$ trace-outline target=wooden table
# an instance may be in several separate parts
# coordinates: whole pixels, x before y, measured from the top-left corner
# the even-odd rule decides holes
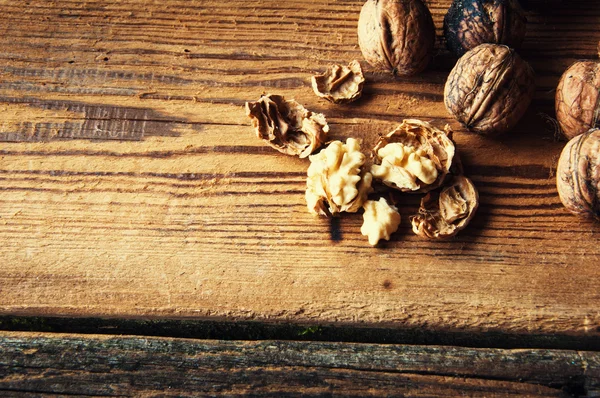
[[[443,106],[443,84],[456,59],[444,49],[440,28],[450,0],[427,0],[437,27],[436,57],[427,72],[408,78],[396,78],[368,67],[357,45],[356,26],[362,1],[145,1],[139,0],[0,2],[0,260],[0,394],[181,395],[192,394],[294,394],[523,395],[600,394],[600,229],[600,223],[576,218],[563,209],[555,189],[555,165],[564,142],[557,138],[553,108],[554,88],[564,69],[578,58],[595,58],[600,34],[600,7],[594,1],[530,2],[527,37],[520,53],[536,70],[537,96],[525,117],[510,134],[494,139],[472,135],[450,117]],[[332,139],[359,138],[366,149],[405,118],[420,118],[440,127],[450,123],[466,170],[480,191],[481,205],[471,225],[451,241],[426,241],[411,234],[409,216],[418,210],[418,196],[397,195],[403,224],[391,240],[373,248],[360,233],[361,214],[329,219],[309,215],[304,200],[307,161],[277,153],[255,137],[242,105],[266,92],[285,95],[328,117]],[[310,89],[310,76],[332,63],[343,63],[361,59],[367,78],[363,99],[342,107],[319,100]]]

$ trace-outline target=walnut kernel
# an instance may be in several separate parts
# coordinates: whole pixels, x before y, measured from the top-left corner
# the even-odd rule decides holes
[[[368,200],[364,204],[363,224],[361,227],[361,234],[367,236],[370,244],[374,246],[382,239],[389,240],[391,234],[397,231],[401,221],[401,217],[396,207],[388,204],[384,198],[380,198],[379,201]]]
[[[482,44],[467,52],[460,58],[448,77],[444,92],[444,100],[446,108],[456,119],[469,129],[478,133],[494,135],[506,132],[512,129],[525,113],[533,97],[535,90],[533,70],[515,51],[503,45],[487,44]]]
[[[445,126],[445,131],[439,130],[428,123],[414,119],[407,119],[393,131],[380,139],[374,149],[375,161],[370,170],[374,177],[389,186],[404,192],[427,192],[440,186],[444,181],[452,166],[455,153],[455,147],[451,138],[452,132],[449,126]]]
[[[361,168],[365,162],[365,155],[361,153],[358,141],[349,137],[344,145],[341,141],[333,141],[319,153],[309,157],[311,163],[308,169],[307,188],[305,195],[308,209],[311,213],[319,215],[335,215],[341,212],[356,212],[362,205],[371,189],[372,175],[367,172],[361,172]]]
[[[592,129],[571,139],[564,148],[559,159],[557,169],[557,189],[563,205],[571,212],[578,215],[594,217],[600,220],[600,129]]]
[[[358,99],[361,95],[365,79],[359,62],[354,59],[348,66],[336,65],[332,65],[322,74],[316,75],[312,77],[312,87],[316,95],[329,101],[335,103],[348,103]]]
[[[432,17],[426,5],[420,0],[367,0],[363,6],[360,14],[358,28],[359,45],[363,55],[369,64],[377,68],[391,71],[395,74],[402,75],[409,75],[417,73],[425,69],[432,58],[435,39],[435,30]]]
[[[313,113],[294,100],[286,100],[283,96],[270,94],[262,95],[259,101],[245,104],[246,114],[252,119],[252,123],[258,137],[264,140],[272,147],[283,153],[290,155],[297,155],[301,158],[307,157],[323,144],[327,137],[329,127],[323,114]]]
[[[569,139],[585,132],[594,127],[600,127],[600,63],[593,61],[581,61],[575,63],[566,70],[559,81],[556,91],[555,103],[557,119],[564,135]]]
[[[441,239],[451,237],[455,235],[467,225],[473,217],[478,206],[479,200],[478,192],[471,181],[467,178],[463,176],[454,176],[453,180],[439,192],[430,192],[422,199],[418,214],[411,218],[412,227],[414,233],[420,236],[431,239]]]

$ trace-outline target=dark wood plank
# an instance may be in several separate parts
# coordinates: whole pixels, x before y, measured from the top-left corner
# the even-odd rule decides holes
[[[330,395],[363,396],[387,395],[396,396],[446,396],[451,395],[486,396],[563,396],[568,394],[593,395],[600,392],[600,354],[581,351],[476,349],[446,346],[417,346],[273,341],[253,342],[105,336],[61,335],[1,332],[0,337],[0,390],[1,394],[42,393],[106,396],[147,396],[155,394],[174,396],[247,394],[261,396],[326,396]]]
[[[534,7],[528,12],[529,29],[522,55],[536,68],[538,88],[535,101],[524,121],[508,136],[494,140],[469,135],[447,115],[442,102],[443,85],[454,60],[440,45],[432,68],[416,77],[397,79],[366,66],[368,82],[365,96],[358,104],[340,108],[320,101],[309,88],[309,76],[329,63],[361,59],[355,29],[362,1],[204,1],[166,0],[154,3],[141,0],[37,1],[0,3],[0,203],[0,313],[41,316],[156,317],[304,322],[398,328],[600,337],[599,223],[575,219],[561,207],[554,184],[554,164],[563,145],[545,122],[552,113],[552,90],[564,68],[578,58],[595,56],[599,37],[600,9],[592,1],[553,2],[554,7]],[[334,138],[358,137],[366,147],[406,117],[421,117],[440,125],[451,123],[467,170],[480,190],[482,204],[474,222],[453,241],[427,242],[410,233],[409,216],[417,210],[417,197],[397,197],[403,217],[401,228],[391,241],[373,249],[359,232],[361,215],[350,215],[334,222],[309,215],[303,200],[307,162],[277,154],[256,139],[243,110],[243,101],[256,99],[264,91],[281,93],[327,115]],[[450,0],[428,0],[438,31]]]

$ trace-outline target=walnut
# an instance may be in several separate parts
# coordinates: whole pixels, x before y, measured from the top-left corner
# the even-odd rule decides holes
[[[463,176],[454,176],[453,180],[439,192],[430,192],[422,199],[418,214],[411,218],[412,227],[414,233],[425,238],[436,239],[441,239],[451,237],[455,235],[467,225],[473,217],[478,206],[479,200],[478,193],[472,182],[467,178]]]
[[[360,14],[358,28],[359,45],[365,59],[373,66],[380,69],[387,70],[399,75],[409,75],[418,73],[426,68],[432,57],[435,39],[435,30],[432,17],[426,5],[420,0],[367,0],[363,6]]]
[[[388,204],[384,198],[380,198],[379,201],[368,200],[364,204],[363,224],[361,227],[361,234],[367,236],[370,244],[374,246],[382,239],[389,240],[391,234],[397,231],[401,221],[401,217],[396,207]]]
[[[444,19],[444,34],[448,49],[456,55],[461,56],[467,51],[483,43],[504,44],[514,48],[519,48],[526,34],[526,17],[517,0],[454,0]]]
[[[445,87],[444,100],[446,108],[455,118],[469,129],[478,133],[494,135],[511,130],[525,113],[533,97],[535,90],[533,70],[515,51],[503,45],[483,44],[469,51],[460,58],[448,77]]]
[[[294,100],[286,100],[283,96],[270,94],[261,96],[259,101],[245,104],[246,114],[252,119],[252,123],[258,137],[266,141],[272,147],[283,153],[290,155],[297,155],[301,158],[305,158],[323,144],[327,137],[329,127],[323,114],[313,113]]]
[[[569,67],[562,76],[558,84],[556,91],[555,105],[556,109],[556,116],[564,135],[570,139],[595,127],[600,127],[600,63],[592,61],[580,61]]]
[[[312,76],[312,86],[316,95],[329,101],[335,103],[348,103],[357,99],[361,96],[363,87],[365,80],[359,61],[353,60],[348,66],[336,65],[331,65],[323,74]]]
[[[566,208],[574,214],[594,217],[600,220],[600,129],[592,129],[571,139],[564,148],[559,159],[557,169],[557,187],[560,199]]]
[[[380,180],[386,185],[404,192],[427,192],[442,185],[452,166],[455,150],[455,146],[451,138],[452,132],[449,126],[445,126],[445,131],[439,130],[428,123],[414,119],[406,119],[394,130],[385,136],[380,138],[374,149],[375,160],[370,170],[374,178]]]
[[[307,188],[305,196],[308,208],[311,213],[319,215],[336,215],[341,212],[356,212],[362,205],[371,189],[372,175],[367,172],[361,172],[361,168],[365,162],[365,155],[361,153],[358,141],[349,137],[344,145],[341,141],[333,141],[319,153],[309,157],[311,163],[308,169]],[[325,202],[329,205],[327,209]]]

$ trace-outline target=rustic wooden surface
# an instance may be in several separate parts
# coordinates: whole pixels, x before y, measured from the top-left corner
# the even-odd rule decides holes
[[[600,224],[572,217],[561,207],[553,181],[555,163],[564,142],[556,141],[549,117],[553,116],[553,89],[562,71],[575,59],[595,56],[600,30],[600,8],[592,1],[553,2],[553,7],[533,3],[522,56],[536,68],[538,88],[536,98],[524,120],[510,135],[494,140],[468,134],[446,114],[442,100],[444,81],[455,60],[440,45],[431,69],[419,76],[397,79],[366,67],[367,84],[364,99],[351,106],[335,106],[318,99],[310,90],[309,76],[330,63],[361,59],[355,27],[362,1],[119,1],[0,1],[0,204],[0,314],[153,317],[310,322],[443,330],[490,331],[600,336],[600,244]],[[263,91],[283,94],[327,115],[334,138],[359,137],[367,146],[406,117],[419,117],[441,126],[450,122],[467,171],[481,192],[481,206],[471,226],[450,242],[429,242],[416,237],[409,230],[409,215],[417,210],[418,197],[397,196],[404,221],[391,242],[372,249],[358,231],[363,218],[357,214],[333,220],[312,217],[306,210],[303,195],[308,161],[284,156],[257,141],[242,108],[245,101],[257,99]],[[438,30],[449,0],[428,0]]]
[[[583,394],[591,396],[600,393],[600,354],[582,351],[473,349],[439,346],[413,346],[310,342],[264,341],[260,342],[218,341],[131,337],[18,333],[1,332],[0,340],[0,395],[48,393],[67,395],[114,396],[149,396],[153,394],[165,394],[170,396],[227,395],[246,394],[276,396],[329,396],[338,394],[346,396],[500,396],[527,396],[544,397]]]

